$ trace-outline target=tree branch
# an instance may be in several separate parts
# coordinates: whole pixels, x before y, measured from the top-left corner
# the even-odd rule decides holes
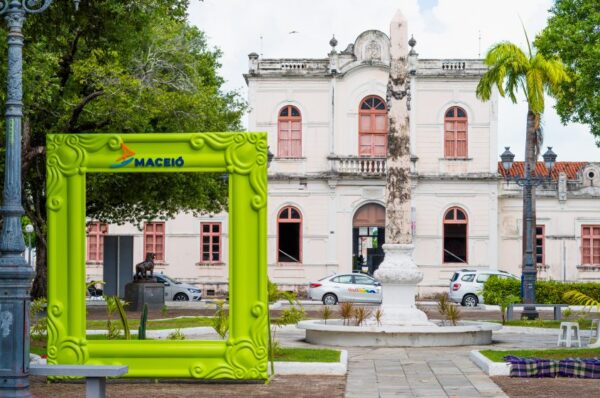
[[[75,55],[77,51],[78,42],[83,32],[79,29],[75,32],[75,36],[69,50],[62,58],[60,62],[60,69],[59,74],[61,81],[61,87],[64,88],[71,74],[71,66],[74,60]]]
[[[67,131],[73,133],[76,129],[75,127],[81,113],[86,105],[94,99],[104,94],[104,90],[99,90],[90,94],[83,98],[80,102],[73,110],[72,115],[69,121]]]
[[[103,120],[105,121],[92,123],[92,122],[79,125],[68,132],[72,133],[77,133],[84,132],[92,130],[96,130],[100,129],[109,125],[111,121],[109,120]]]

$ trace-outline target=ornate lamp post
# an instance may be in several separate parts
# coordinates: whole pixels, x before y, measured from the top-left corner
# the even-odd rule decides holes
[[[22,111],[22,53],[23,41],[22,28],[26,15],[40,13],[46,10],[53,0],[0,0],[0,15],[5,18],[8,28],[8,56],[6,118],[6,148],[3,202],[0,212],[3,222],[0,240],[0,397],[31,397],[29,390],[29,321],[30,287],[34,272],[22,255],[25,247],[21,224],[21,218],[24,212],[21,199],[21,155]],[[78,8],[79,0],[74,0],[75,8]]]
[[[549,175],[545,176],[534,176],[527,162],[525,162],[525,173],[524,178],[518,175],[510,176],[509,172],[512,167],[515,155],[510,151],[510,147],[505,147],[504,153],[500,156],[503,167],[505,171],[505,179],[508,181],[513,180],[523,188],[524,201],[523,214],[525,225],[523,232],[523,239],[525,243],[525,249],[522,261],[522,286],[521,293],[524,304],[532,304],[525,306],[522,316],[532,319],[537,319],[539,315],[535,307],[535,286],[537,275],[537,268],[534,255],[534,243],[535,239],[534,232],[535,219],[533,208],[532,188],[541,184],[551,179],[551,173],[557,157],[550,146],[543,156],[544,162]]]

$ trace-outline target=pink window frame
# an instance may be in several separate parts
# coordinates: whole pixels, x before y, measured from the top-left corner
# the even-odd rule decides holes
[[[103,247],[104,243],[103,241],[104,237],[108,232],[108,224],[96,222],[92,222],[88,224],[87,231],[87,242],[86,246],[87,250],[87,254],[86,256],[87,262],[103,262]],[[96,246],[94,251],[96,254],[95,258],[92,258],[92,250],[90,250],[92,246]],[[91,241],[90,237],[95,237],[95,242]]]
[[[444,114],[444,158],[450,159],[454,158],[458,159],[467,158],[468,154],[468,118],[467,113],[462,107],[454,106],[447,109]],[[465,126],[464,153],[459,153],[458,136],[458,129],[457,127],[459,122],[464,122]],[[458,110],[462,110],[466,116],[463,117],[458,117]],[[446,116],[449,110],[453,111],[454,116],[450,117]],[[447,137],[452,131],[455,137],[451,140]],[[449,130],[446,125],[451,122],[453,126],[453,129]],[[451,150],[448,150],[447,142],[453,142],[450,146]]]
[[[541,238],[542,253],[541,255],[542,259],[541,263],[537,263],[537,265],[545,265],[545,225],[537,225],[536,228],[536,237],[535,235],[536,242],[536,246],[535,255],[534,253],[537,262],[537,238]],[[537,234],[537,228],[541,228],[541,234]]]
[[[302,155],[302,115],[300,111],[296,106],[291,105],[287,105],[278,110],[278,125],[277,129],[278,139],[278,157],[283,158],[300,158]],[[291,125],[295,122],[300,123],[300,142],[297,148],[298,153],[294,152],[293,140],[291,136]],[[281,135],[283,124],[287,124],[290,130],[290,139],[283,139]],[[281,116],[282,111],[287,108],[288,112],[288,116]],[[287,146],[289,155],[284,154],[283,147]],[[292,116],[292,110],[297,111],[299,116]]]
[[[200,236],[200,263],[209,264],[214,264],[222,262],[222,222],[201,222],[200,229],[201,229]],[[213,242],[213,237],[219,237],[218,250],[218,260],[213,260],[213,253],[214,255],[213,247],[214,243]],[[204,260],[204,237],[209,237],[209,247],[208,256],[209,260]],[[205,224],[209,226],[209,232],[204,232],[204,228]],[[218,232],[214,232],[213,229],[214,226],[218,226]]]
[[[281,209],[278,213],[277,222],[277,244],[276,248],[277,252],[277,263],[286,264],[302,264],[303,259],[303,233],[302,229],[303,221],[303,216],[301,211],[297,208],[293,206],[286,206]],[[280,233],[280,223],[299,223],[299,254],[298,263],[288,262],[284,262],[280,261],[279,245]],[[298,212],[300,219],[295,219],[291,218],[291,212],[292,208]],[[290,209],[288,218],[284,218],[280,215],[287,209]]]
[[[385,126],[382,131],[372,130],[368,130],[366,131],[361,128],[361,120],[362,116],[370,116],[370,126],[374,129],[376,116],[387,115],[388,111],[386,102],[381,97],[373,95],[369,95],[361,100],[359,104],[358,126],[359,135],[358,142],[358,155],[361,157],[376,157],[380,155],[374,155],[374,145],[371,143],[370,153],[366,154],[361,154],[361,137],[366,136],[384,136],[384,145],[386,149],[386,154],[382,156],[387,156],[387,146],[388,124],[388,120],[386,116],[385,121]],[[367,101],[373,98],[380,100],[384,105],[385,109],[383,110],[373,109],[375,108],[367,109],[362,109],[362,105]]]
[[[153,236],[152,249],[151,253],[155,253],[155,260],[160,261],[165,261],[165,222],[146,222],[144,226],[144,257],[145,259],[148,252],[148,246],[147,239],[149,236]],[[157,251],[157,240],[160,240],[162,244],[162,251]],[[162,232],[156,232],[157,226],[162,224]]]
[[[468,264],[469,256],[468,248],[469,240],[468,215],[466,211],[462,208],[458,207],[451,207],[445,212],[443,216],[442,235],[442,264],[456,265],[461,263],[448,263],[444,262],[445,236],[445,224],[466,224],[465,246],[465,263],[463,264]],[[458,220],[456,210],[461,211],[465,216],[465,220]],[[454,215],[452,220],[446,220],[447,213],[451,213],[449,212],[453,211]]]
[[[596,229],[600,230],[600,225],[588,224],[590,225],[581,225],[581,236],[582,240],[581,249],[581,264],[588,266],[595,265],[600,265],[600,260],[594,262],[594,257],[600,257],[598,256],[594,256],[594,243],[599,242],[597,243],[600,247],[600,233],[594,233],[595,228]],[[589,257],[589,261],[586,261],[585,245],[586,241],[589,241],[589,245],[588,247],[590,253],[586,256]],[[589,234],[585,234],[585,228],[589,229]]]

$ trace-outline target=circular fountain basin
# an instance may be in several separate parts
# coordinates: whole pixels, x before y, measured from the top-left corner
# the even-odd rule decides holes
[[[484,345],[492,343],[492,331],[501,329],[502,325],[493,323],[465,321],[458,322],[456,326],[446,326],[434,324],[427,326],[377,326],[373,325],[359,326],[344,326],[342,320],[328,320],[326,324],[323,320],[306,320],[298,323],[297,327],[306,331],[306,341],[313,344],[349,347],[424,347],[447,346]]]

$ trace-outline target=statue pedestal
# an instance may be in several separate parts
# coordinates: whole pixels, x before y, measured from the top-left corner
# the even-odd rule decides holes
[[[125,285],[125,300],[128,304],[126,309],[133,311],[141,311],[144,304],[147,304],[148,309],[162,309],[165,302],[164,284],[156,282],[156,279],[149,279],[151,280],[135,281]]]
[[[413,244],[384,244],[383,248],[385,255],[384,260],[374,275],[382,284],[383,290],[383,299],[382,306],[383,314],[382,325],[435,325],[428,321],[426,314],[417,308],[415,302],[416,289],[417,285],[423,278],[423,274],[417,267],[412,256],[414,248]]]

